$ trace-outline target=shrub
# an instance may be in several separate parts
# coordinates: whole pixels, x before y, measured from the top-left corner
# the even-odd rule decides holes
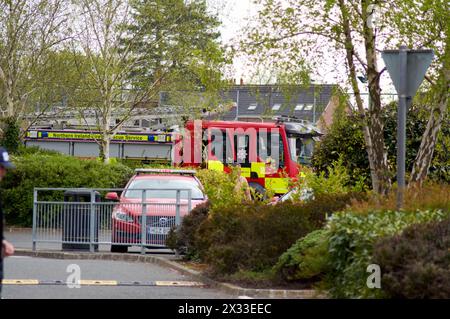
[[[313,200],[303,203],[287,202],[272,206],[260,203],[242,204],[217,210],[201,223],[196,231],[196,249],[201,259],[211,265],[213,273],[220,274],[230,274],[240,270],[261,271],[273,266],[277,261],[280,255],[299,239],[314,230],[320,228],[324,225],[327,215],[345,208],[356,194],[347,194],[343,195],[326,195],[318,196]]]
[[[131,169],[121,164],[104,164],[95,160],[83,160],[64,155],[38,151],[34,152],[32,151],[22,156],[15,156],[11,158],[17,168],[8,173],[2,182],[2,197],[4,205],[4,210],[7,222],[13,224],[25,226],[31,226],[32,221],[33,191],[34,187],[49,187],[72,188],[81,187],[110,188],[123,187],[126,183],[133,173]],[[47,197],[46,200],[62,198]]]
[[[426,183],[422,188],[411,187],[407,188],[404,194],[404,203],[403,208],[405,211],[426,210],[433,210],[440,209],[446,212],[450,213],[450,184],[441,183]],[[369,211],[375,210],[396,210],[397,204],[397,195],[395,191],[391,191],[388,196],[380,196],[373,194],[369,197],[367,201],[354,201],[349,209],[349,211],[365,214]]]
[[[280,254],[284,251],[298,238],[303,236],[313,229],[307,213],[303,213],[293,204],[282,204],[276,208],[259,204],[228,208],[215,213],[204,223],[199,228],[200,247],[201,257],[210,265],[215,273],[232,273],[242,270],[261,271],[273,265]]]
[[[406,211],[390,211],[370,211],[365,214],[361,214],[349,212],[345,212],[334,214],[327,225],[327,229],[330,231],[329,244],[329,262],[332,267],[331,271],[326,275],[325,282],[326,286],[333,297],[344,298],[379,297],[381,292],[377,289],[369,289],[366,285],[366,281],[369,273],[366,272],[367,266],[375,262],[372,260],[373,248],[374,243],[381,238],[401,233],[403,229],[411,225],[416,224],[442,220],[449,215],[442,210],[404,212]]]
[[[393,298],[435,298],[446,299],[450,298],[450,218],[439,222],[435,222],[426,224],[416,225],[406,228],[402,234],[380,240],[375,246],[374,251],[373,261],[380,265],[382,277],[381,285],[382,289],[386,296]]]
[[[6,148],[9,153],[15,153],[18,151],[20,144],[20,127],[17,120],[13,117],[8,117],[3,120],[3,135],[0,144]]]
[[[239,205],[244,201],[245,195],[243,189],[237,190],[236,185],[238,178],[238,173],[236,169],[234,169],[229,173],[222,171],[218,171],[203,169],[197,171],[197,176],[204,187],[205,192],[211,204],[211,210],[219,210],[227,207]]]
[[[312,232],[300,239],[284,253],[280,257],[277,264],[274,266],[274,270],[285,280],[290,281],[299,281],[311,283],[319,281],[324,274],[327,273],[328,266],[328,231],[321,229]]]
[[[207,218],[209,211],[209,202],[201,204],[192,209],[190,213],[184,217],[180,226],[178,229],[172,229],[169,234],[166,243],[170,249],[177,250],[181,253],[185,253],[185,259],[195,260],[199,259],[198,255],[197,246],[197,230],[200,224]]]
[[[370,182],[370,169],[364,139],[361,119],[353,115],[348,115],[338,109],[328,132],[316,146],[312,159],[312,165],[316,171],[326,173],[332,162],[342,157],[344,165],[350,174],[350,183],[356,183],[362,175],[368,186]],[[429,114],[425,111],[429,106],[413,103],[407,115],[406,142],[406,156],[405,163],[407,172],[411,171],[414,162],[421,142],[422,136],[426,128]],[[450,166],[448,154],[450,143],[450,120],[443,121],[430,168],[430,177],[443,182],[450,182]],[[387,158],[390,169],[388,173],[390,177],[395,178],[397,117],[397,103],[391,103],[382,109],[382,118],[384,125],[384,139],[387,151]]]
[[[337,161],[333,161],[326,171],[322,171],[315,174],[311,172],[306,172],[305,184],[312,189],[315,195],[324,194],[344,194],[352,191],[363,192],[367,189],[364,184],[364,177],[363,175],[358,178],[354,177],[354,181],[351,181],[347,168],[343,164],[343,159],[341,156]]]

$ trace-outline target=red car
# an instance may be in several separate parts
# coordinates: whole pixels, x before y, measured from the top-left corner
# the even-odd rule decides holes
[[[167,235],[172,227],[193,208],[207,200],[200,182],[195,175],[195,170],[149,169],[136,169],[136,173],[130,180],[120,196],[116,193],[108,193],[105,198],[120,201],[113,209],[112,216],[112,239],[111,252],[127,252],[129,246],[141,245],[143,240],[146,247],[164,247]],[[141,222],[144,205],[146,218],[145,227]],[[179,211],[179,219],[177,222],[177,207]],[[179,197],[177,206],[177,192]],[[145,199],[142,198],[145,191]]]

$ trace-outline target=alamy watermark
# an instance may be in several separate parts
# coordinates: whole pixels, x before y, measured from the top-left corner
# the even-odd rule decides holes
[[[381,269],[379,265],[377,264],[371,264],[367,267],[366,271],[371,274],[367,277],[366,284],[369,289],[381,289]]]
[[[271,128],[237,127],[218,127],[212,126],[203,127],[203,122],[200,120],[195,120],[189,128],[183,128],[176,136],[173,151],[174,163],[193,164],[200,164],[209,160],[219,160],[225,164],[241,164],[255,162],[269,159],[273,162],[273,166],[278,167],[283,150],[281,147],[283,142],[282,133],[280,129],[276,127]]]
[[[81,269],[79,265],[75,264],[71,264],[67,266],[66,271],[66,272],[70,274],[67,278],[66,283],[67,287],[72,289],[73,288],[81,288],[81,283],[80,285],[81,277]]]

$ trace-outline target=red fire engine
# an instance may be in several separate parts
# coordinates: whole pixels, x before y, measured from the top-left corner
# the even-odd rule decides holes
[[[260,193],[264,193],[267,188],[278,194],[283,194],[287,192],[290,178],[296,178],[299,173],[299,165],[297,161],[304,147],[305,142],[321,135],[320,131],[310,124],[299,122],[284,121],[280,119],[273,123],[265,123],[230,121],[188,121],[184,131],[175,142],[174,155],[174,164],[185,166],[202,166],[212,170],[229,171],[231,166],[240,165],[242,176],[246,177],[250,186]]]

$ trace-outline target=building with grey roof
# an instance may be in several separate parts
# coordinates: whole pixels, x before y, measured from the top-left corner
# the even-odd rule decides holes
[[[255,120],[262,119],[267,120],[275,117],[284,116],[294,117],[303,120],[316,123],[324,111],[331,103],[336,103],[333,98],[336,94],[338,89],[338,85],[318,84],[314,84],[308,87],[293,86],[283,87],[276,85],[236,85],[221,93],[224,106],[222,112],[206,112],[205,117],[210,119],[233,120]]]

